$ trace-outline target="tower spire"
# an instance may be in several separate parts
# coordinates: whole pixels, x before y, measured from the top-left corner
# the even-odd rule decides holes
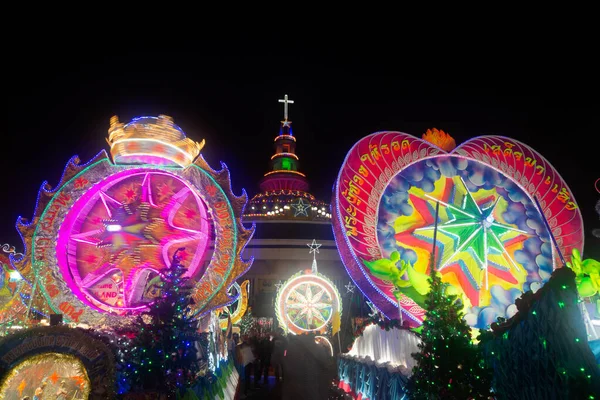
[[[312,243],[306,245],[310,248],[309,253],[309,254],[312,253],[313,255],[313,260],[311,270],[313,274],[316,274],[318,271],[316,257],[316,253],[319,253],[319,249],[322,245],[317,243],[315,239],[313,239]]]
[[[260,186],[262,191],[279,190],[293,190],[308,191],[309,186],[305,176],[299,169],[299,159],[295,152],[296,144],[296,139],[293,135],[288,113],[288,104],[293,104],[294,100],[289,100],[287,93],[284,98],[277,101],[284,104],[284,119],[281,123],[278,136],[276,136],[274,141],[275,153],[271,158],[270,165],[270,171],[265,174]]]

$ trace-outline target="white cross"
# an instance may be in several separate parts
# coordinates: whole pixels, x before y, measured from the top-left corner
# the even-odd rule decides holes
[[[295,103],[294,102],[293,100],[288,100],[288,96],[286,93],[284,96],[284,99],[279,99],[278,102],[283,103],[284,103],[284,121],[288,121],[288,103],[291,104]]]

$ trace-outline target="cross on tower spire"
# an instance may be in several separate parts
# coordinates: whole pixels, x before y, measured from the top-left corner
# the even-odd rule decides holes
[[[292,104],[295,102],[292,100],[288,100],[288,96],[286,93],[284,96],[284,99],[279,99],[278,102],[283,103],[284,103],[284,121],[287,122],[288,120],[288,104]]]

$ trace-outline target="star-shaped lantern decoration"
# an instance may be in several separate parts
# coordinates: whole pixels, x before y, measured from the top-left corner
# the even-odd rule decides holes
[[[323,245],[321,244],[316,243],[316,239],[313,239],[312,243],[306,245],[310,248],[309,253],[310,254],[315,253],[319,253],[319,248]]]
[[[294,217],[301,216],[307,216],[308,218],[308,213],[307,211],[310,207],[310,205],[304,202],[302,198],[298,198],[297,202],[290,205],[295,209],[294,216]]]
[[[443,273],[445,269],[452,269],[466,277],[461,281],[468,282],[476,289],[482,288],[485,279],[485,289],[488,290],[488,272],[508,281],[516,281],[512,274],[511,270],[520,271],[521,269],[508,252],[505,244],[525,240],[529,235],[524,231],[496,221],[494,213],[499,202],[499,197],[480,206],[474,199],[472,194],[461,179],[463,188],[462,199],[459,205],[449,204],[433,197],[425,195],[429,199],[437,202],[446,209],[447,214],[450,218],[446,222],[437,224],[439,242],[441,234],[452,242],[452,249],[441,253],[440,259],[436,261],[438,265],[438,270]],[[415,233],[428,237],[432,236],[436,225],[434,220],[433,225],[415,229]]]
[[[353,285],[352,282],[349,282],[345,287],[347,291],[347,293],[354,293],[354,289],[357,287]]]

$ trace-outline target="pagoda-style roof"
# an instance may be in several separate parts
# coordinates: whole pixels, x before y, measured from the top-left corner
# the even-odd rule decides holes
[[[280,102],[284,103],[284,119],[281,123],[279,133],[274,140],[275,152],[270,161],[270,169],[260,182],[260,192],[251,199],[246,208],[244,216],[245,220],[266,221],[286,220],[303,221],[318,221],[329,222],[331,217],[329,204],[318,200],[309,192],[309,185],[305,175],[299,169],[299,158],[295,152],[296,140],[293,133],[287,110],[288,103],[294,103],[286,96]]]

